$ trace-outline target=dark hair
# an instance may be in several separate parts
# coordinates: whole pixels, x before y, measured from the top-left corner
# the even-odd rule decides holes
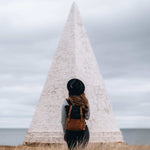
[[[70,95],[80,95],[84,92],[85,88],[84,84],[81,80],[74,78],[70,80],[69,80],[67,84],[67,88],[69,92]]]

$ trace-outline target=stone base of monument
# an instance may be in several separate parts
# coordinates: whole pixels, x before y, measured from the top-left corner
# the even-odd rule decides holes
[[[66,145],[64,141],[64,143],[35,143],[37,142],[32,143],[28,142],[24,142],[23,145],[23,146],[38,147],[51,147],[58,146],[62,146]],[[90,142],[89,141],[88,146],[104,145],[112,145],[110,146],[115,145],[119,146],[128,145],[124,142],[108,142],[110,143],[106,142],[98,142],[94,143]]]
[[[28,144],[41,143],[64,143],[63,135],[62,134],[58,132],[54,133],[50,132],[28,132],[28,136],[26,136],[26,139],[24,143]],[[90,135],[90,143],[111,143],[118,142],[116,143],[120,142],[122,143],[124,142],[123,139],[121,132],[91,132]]]

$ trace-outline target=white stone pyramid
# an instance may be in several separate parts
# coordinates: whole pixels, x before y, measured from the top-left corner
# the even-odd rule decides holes
[[[56,53],[53,61],[45,84],[39,101],[32,121],[25,140],[26,143],[63,143],[63,132],[61,124],[61,107],[64,99],[68,97],[68,92],[66,86],[67,82],[72,78],[78,78],[82,80],[85,84],[86,89],[85,90],[86,95],[89,101],[91,114],[90,118],[87,122],[89,128],[90,134],[90,142],[123,142],[123,138],[120,130],[117,124],[109,99],[105,90],[104,83],[92,49],[85,30],[82,23],[78,9],[74,2],[68,19],[61,39]]]

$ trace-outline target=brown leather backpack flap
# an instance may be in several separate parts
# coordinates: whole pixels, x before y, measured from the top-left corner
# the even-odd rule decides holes
[[[82,120],[78,119],[70,119],[68,118],[66,122],[66,130],[78,131],[85,130],[86,122],[85,124],[85,119],[80,119]]]

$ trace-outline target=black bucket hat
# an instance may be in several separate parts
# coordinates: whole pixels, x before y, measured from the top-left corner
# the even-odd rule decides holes
[[[80,80],[75,78],[70,80],[69,80],[67,84],[67,88],[70,94],[73,95],[80,95],[84,92],[85,88],[84,83]]]

